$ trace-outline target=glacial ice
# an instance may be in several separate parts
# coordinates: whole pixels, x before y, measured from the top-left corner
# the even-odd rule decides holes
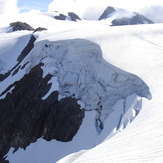
[[[125,100],[126,98],[134,93],[138,96],[143,97],[150,99],[151,95],[149,91],[149,88],[140,78],[133,74],[124,71],[110,64],[103,59],[101,49],[99,45],[90,41],[82,39],[70,39],[72,40],[50,41],[46,40],[35,43],[35,47],[31,53],[32,59],[29,55],[29,62],[32,62],[28,65],[35,65],[38,60],[42,61],[45,65],[41,67],[44,71],[44,77],[48,72],[54,76],[51,80],[52,85],[51,92],[56,90],[59,91],[60,97],[67,97],[71,96],[79,100],[79,103],[84,103],[84,109],[87,111],[96,110],[97,114],[95,122],[97,130],[100,134],[103,129],[105,120],[106,120],[111,112],[113,112],[113,107],[117,102],[118,100],[123,99]],[[42,99],[44,99],[50,95],[50,91],[48,94]]]

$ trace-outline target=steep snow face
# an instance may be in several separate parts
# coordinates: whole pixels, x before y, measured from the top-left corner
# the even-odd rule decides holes
[[[163,133],[162,129],[163,119],[162,120],[163,114],[162,108],[163,106],[162,95],[163,89],[162,85],[163,79],[162,66],[163,68],[163,56],[162,58],[163,44],[162,42],[163,38],[163,23],[158,25],[145,25],[135,26],[115,27],[108,30],[108,35],[105,34],[100,36],[96,42],[99,42],[102,48],[105,59],[118,67],[120,67],[124,70],[132,72],[136,74],[144,80],[150,87],[151,92],[153,97],[151,101],[143,100],[142,110],[136,118],[127,128],[110,139],[104,142],[100,145],[90,150],[86,151],[80,151],[79,153],[73,154],[64,159],[58,162],[70,163],[68,162],[85,163],[85,162],[92,163],[105,162],[103,163],[112,162],[116,163],[145,162],[151,162],[149,163],[157,162],[159,163],[163,162],[163,149],[162,151],[163,143]],[[142,103],[139,101],[137,106]],[[107,53],[111,51],[111,55]],[[120,104],[120,100],[116,105]],[[101,38],[102,36],[103,40],[101,42]]]
[[[18,56],[26,45],[30,38],[30,36],[29,32],[18,32],[15,34],[16,33],[5,34],[1,34],[0,43],[1,47],[0,45],[0,75],[2,72],[2,74],[7,72],[13,68],[16,64],[17,62],[17,58]]]

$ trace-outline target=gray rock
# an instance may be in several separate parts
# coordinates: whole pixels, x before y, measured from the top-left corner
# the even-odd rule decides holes
[[[53,17],[58,20],[66,20],[66,17],[68,17],[63,14],[61,14],[58,16]]]
[[[34,32],[35,33],[36,32],[40,32],[48,29],[41,27],[39,27],[35,29]]]
[[[10,26],[13,27],[13,31],[17,31],[24,30],[34,31],[35,29],[30,26],[29,24],[18,21],[16,22],[10,23]]]
[[[98,20],[100,20],[108,18],[108,15],[114,13],[116,11],[113,7],[109,6],[108,6],[104,11],[102,15],[100,16]]]
[[[31,37],[28,43],[21,53],[17,59],[17,61],[21,62],[29,53],[33,48],[34,47],[34,43],[36,40],[36,39],[32,34]]]
[[[75,21],[76,23],[77,20],[81,20],[81,18],[79,16],[72,12],[68,12],[68,15],[60,14],[59,15],[54,17],[55,19],[60,20],[66,20]]]
[[[15,86],[12,92],[7,94],[5,98],[0,100],[0,159],[9,151],[10,147],[14,147],[16,151],[20,147],[25,149],[30,143],[35,142],[38,138],[42,137],[49,141],[53,139],[64,141],[70,141],[77,132],[82,122],[84,115],[84,110],[81,110],[78,104],[76,99],[70,97],[64,98],[60,101],[58,101],[58,92],[56,91],[52,92],[46,100],[42,100],[42,98],[49,90],[52,85],[47,82],[53,77],[49,74],[42,78],[43,70],[41,69],[42,63],[37,65],[27,74],[19,81],[17,81],[8,87],[1,95],[5,94],[11,87]]]
[[[153,24],[155,23],[144,16],[139,14],[135,12],[134,11],[135,14],[136,15],[130,18],[125,17],[118,19],[114,19],[112,22],[112,26],[128,25],[145,24]]]
[[[79,16],[72,12],[68,12],[68,15],[71,19],[73,21],[81,20],[81,18]]]

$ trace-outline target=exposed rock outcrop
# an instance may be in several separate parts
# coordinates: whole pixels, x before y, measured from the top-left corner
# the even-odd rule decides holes
[[[21,53],[17,59],[17,61],[21,62],[28,54],[33,48],[34,47],[34,43],[36,40],[36,39],[32,34],[31,37],[28,43]]]
[[[68,12],[68,14],[67,15],[61,14],[54,16],[55,19],[60,20],[66,20],[75,21],[76,23],[77,20],[81,20],[81,18],[79,16],[72,12]]]
[[[48,29],[41,27],[39,27],[35,29],[34,32],[35,33],[36,32],[40,32]]]
[[[59,14],[59,15],[54,17],[55,19],[60,20],[66,20],[66,16],[63,14]]]
[[[4,74],[0,74],[0,81],[1,81],[5,80],[12,72],[14,73],[12,75],[16,74],[18,70],[20,67],[19,65],[21,62],[29,53],[33,48],[34,47],[34,43],[36,39],[32,34],[31,37],[28,43],[24,49],[23,49],[21,53],[17,59],[18,63],[10,70],[6,73]]]
[[[8,151],[12,146],[16,149],[20,147],[25,149],[30,143],[35,142],[39,138],[43,136],[47,141],[54,139],[61,141],[70,141],[76,133],[81,125],[84,114],[84,110],[80,110],[80,105],[77,104],[77,100],[70,97],[64,98],[58,102],[58,92],[56,91],[52,92],[46,100],[42,100],[42,98],[49,90],[52,85],[47,82],[53,77],[49,74],[42,78],[43,70],[41,69],[42,63],[40,64],[36,66],[27,74],[19,81],[17,81],[10,86],[3,92],[2,92],[1,96],[5,94],[10,88],[14,86],[12,93],[7,93],[6,97],[0,100],[0,107],[1,105],[0,114],[0,158],[2,158]]]
[[[114,13],[116,11],[113,7],[109,6],[104,10],[104,11],[102,15],[100,16],[98,20],[106,19],[110,13],[111,14]]]
[[[135,14],[136,15],[130,18],[125,17],[117,19],[114,19],[112,22],[112,26],[126,25],[130,25],[143,24],[153,24],[155,23],[144,16],[139,14],[135,12],[134,11]]]
[[[68,12],[68,15],[71,19],[73,21],[81,20],[81,18],[79,16],[72,12]]]
[[[23,30],[34,31],[35,29],[29,25],[29,24],[18,21],[16,22],[10,23],[10,26],[13,27],[13,31],[18,31]]]

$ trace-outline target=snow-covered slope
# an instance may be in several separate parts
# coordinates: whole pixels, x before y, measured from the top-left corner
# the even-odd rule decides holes
[[[163,121],[161,120],[162,114],[161,108],[163,104],[161,100],[162,88],[162,52],[163,48],[162,42],[163,36],[162,25],[146,25],[110,28],[106,23],[91,21],[83,21],[78,23],[65,21],[64,23],[54,20],[46,14],[41,18],[45,18],[45,23],[39,22],[41,26],[49,29],[49,30],[35,33],[34,35],[37,39],[34,48],[30,53],[20,64],[22,68],[26,64],[26,68],[19,69],[17,75],[11,75],[5,80],[1,82],[1,92],[15,81],[20,80],[24,74],[30,72],[31,68],[38,64],[41,60],[44,64],[43,68],[43,78],[48,74],[54,75],[48,83],[52,83],[51,90],[41,99],[44,100],[49,96],[52,91],[57,90],[60,92],[59,100],[67,96],[74,96],[79,99],[78,103],[86,110],[82,124],[71,142],[62,142],[54,140],[48,141],[44,139],[40,138],[36,142],[29,145],[25,150],[20,148],[13,154],[14,148],[11,148],[6,159],[13,163],[17,163],[21,162],[28,163],[36,163],[55,162],[72,153],[80,152],[69,156],[59,162],[71,162],[75,160],[78,162],[109,162],[107,161],[116,162],[123,161],[130,162],[131,160],[142,161],[150,161],[150,158],[157,161],[162,159],[161,141],[162,137],[162,133],[160,129]],[[4,73],[13,68],[17,61],[16,59],[29,40],[31,32],[26,32],[3,33],[7,28],[1,27],[1,42],[0,55],[4,56],[4,52],[10,58],[11,50],[15,56],[11,65],[5,57],[1,58],[1,73]],[[32,26],[36,27],[37,23],[27,18],[27,22]],[[123,132],[122,129],[126,127],[137,115],[137,118]],[[149,101],[143,99],[143,104],[141,96],[150,99],[152,94],[153,98]],[[117,131],[122,131],[109,140]],[[102,142],[102,144],[91,150],[87,150],[94,147]],[[151,95],[149,92],[146,84],[150,87]],[[54,25],[61,28],[53,29]],[[141,156],[139,148],[143,151]],[[141,146],[143,141],[146,146]],[[47,19],[51,20],[49,25]],[[152,138],[149,142],[149,135]],[[5,98],[5,93],[1,98]],[[26,41],[22,43],[21,39]],[[142,106],[143,109],[139,114]],[[14,88],[10,89],[10,93]],[[37,17],[42,16],[38,14]]]
[[[129,27],[119,28],[112,29],[112,36],[107,43],[103,43],[104,51],[111,51],[113,55],[105,55],[105,58],[115,65],[131,72],[138,74],[146,81],[150,87],[151,92],[153,97],[151,101],[143,101],[143,108],[140,113],[137,117],[123,132],[119,133],[112,138],[107,140],[100,145],[89,151],[81,151],[76,154],[73,154],[64,159],[58,162],[77,162],[75,163],[84,162],[89,162],[93,163],[96,162],[122,162],[126,163],[133,162],[149,162],[153,163],[156,162],[161,163],[163,160],[163,145],[162,141],[163,137],[162,126],[163,122],[162,118],[163,114],[162,107],[163,107],[162,96],[162,82],[163,76],[162,72],[163,64],[163,60],[162,56],[163,46],[162,42],[163,36],[162,25],[146,25],[137,27],[139,26],[133,28]]]

